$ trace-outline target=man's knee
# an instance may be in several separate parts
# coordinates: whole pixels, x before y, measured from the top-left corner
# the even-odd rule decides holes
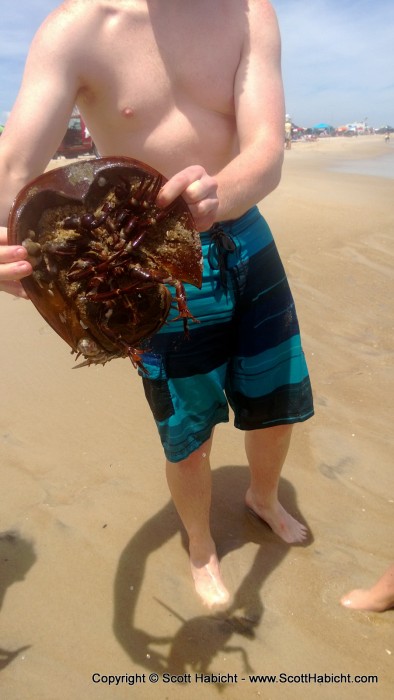
[[[167,463],[172,466],[177,466],[180,470],[197,469],[201,468],[209,459],[212,442],[213,434],[213,430],[211,436],[203,445],[198,448],[192,452],[184,459],[177,462],[171,462],[167,459]]]

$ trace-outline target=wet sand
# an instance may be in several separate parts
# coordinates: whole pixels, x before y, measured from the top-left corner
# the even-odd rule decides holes
[[[126,360],[75,371],[67,346],[57,337],[28,302],[0,295],[1,349],[0,465],[2,489],[0,524],[0,687],[3,700],[86,700],[150,698],[212,697],[277,699],[310,698],[391,699],[394,675],[393,610],[382,614],[350,611],[339,606],[339,597],[352,588],[372,585],[394,559],[393,540],[394,481],[392,467],[392,309],[393,285],[391,236],[393,231],[392,180],[330,171],[340,159],[375,157],[394,147],[378,136],[296,143],[286,155],[282,184],[261,206],[274,232],[295,295],[315,395],[316,417],[297,427],[281,483],[283,504],[309,526],[312,536],[304,546],[290,547],[246,515],[242,501],[248,478],[241,434],[229,424],[218,426],[212,455],[214,494],[212,521],[225,579],[235,599],[225,615],[209,615],[194,596],[179,522],[167,493],[161,449],[137,374]],[[249,674],[285,674],[274,683],[251,683]],[[378,676],[378,683],[347,683],[356,676]],[[123,676],[118,685],[95,681],[107,675]],[[233,683],[216,684],[210,674],[219,674]],[[165,683],[163,673],[179,675],[178,682]],[[159,673],[159,683],[148,681],[151,673]],[[206,683],[196,679],[195,674],[205,674]]]

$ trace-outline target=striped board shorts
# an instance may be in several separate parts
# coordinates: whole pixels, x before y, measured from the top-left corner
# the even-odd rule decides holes
[[[185,284],[188,308],[199,323],[189,322],[189,338],[185,337],[182,319],[174,320],[179,314],[177,308],[172,309],[165,325],[148,341],[142,358],[147,374],[141,372],[145,393],[156,423],[167,460],[176,463],[186,458],[209,438],[215,424],[229,421],[229,405],[234,413],[234,426],[242,430],[251,430],[304,421],[313,415],[313,401],[308,371],[302,348],[296,311],[284,269],[270,230],[256,206],[238,219],[215,224],[210,230],[201,234],[204,264],[202,289]]]

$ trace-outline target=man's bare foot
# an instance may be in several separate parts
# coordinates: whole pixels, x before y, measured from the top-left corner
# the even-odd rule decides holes
[[[360,610],[365,610],[369,611],[382,612],[394,606],[394,601],[383,598],[373,593],[373,589],[354,589],[354,590],[342,597],[340,601],[344,607]]]
[[[205,564],[199,564],[195,558],[194,562],[191,556],[190,560],[190,564],[196,592],[206,607],[211,609],[226,605],[229,602],[230,596],[222,580],[220,570],[218,559],[215,552],[209,558]]]
[[[369,589],[355,589],[341,598],[340,602],[345,607],[360,610],[365,610],[378,612],[382,612],[394,607],[394,564],[392,564],[376,583]]]
[[[278,501],[273,505],[269,507],[263,507],[257,504],[251,495],[247,493],[246,498],[246,506],[253,516],[264,521],[281,539],[290,544],[302,542],[307,538],[308,532],[307,528],[288,513]]]

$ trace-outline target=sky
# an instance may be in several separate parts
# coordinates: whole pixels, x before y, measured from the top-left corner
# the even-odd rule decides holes
[[[271,0],[277,13],[282,39],[282,67],[287,111],[297,125],[309,127],[322,121],[335,126],[367,119],[368,124],[375,127],[394,123],[394,0]],[[30,42],[37,28],[46,15],[59,4],[57,0],[28,0],[24,2],[0,0],[0,123],[4,123],[17,95]]]

